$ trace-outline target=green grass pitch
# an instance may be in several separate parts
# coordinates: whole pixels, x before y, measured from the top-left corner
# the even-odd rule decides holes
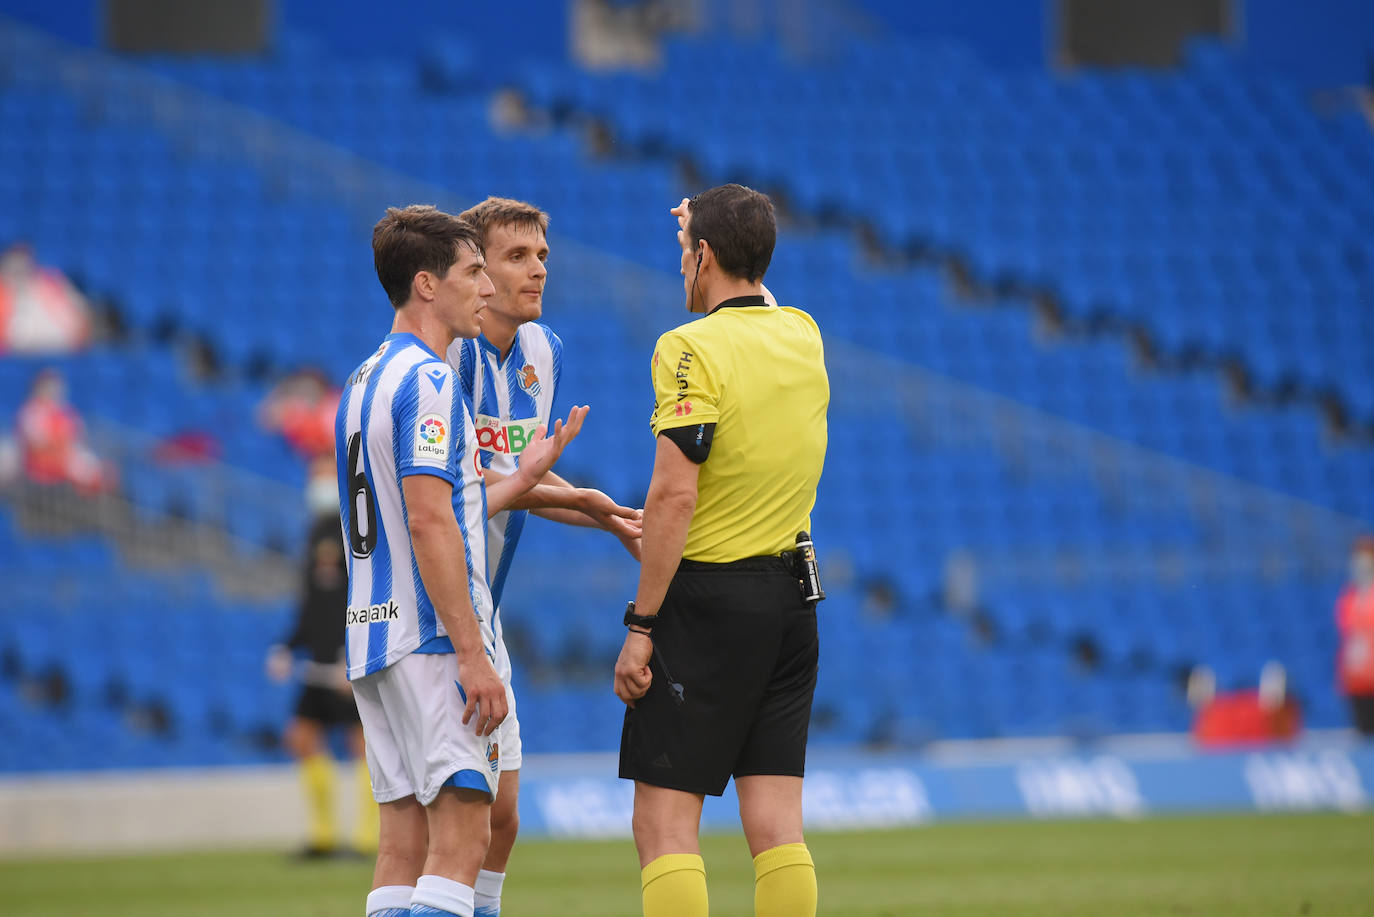
[[[900,830],[813,834],[808,840],[818,865],[822,914],[849,917],[918,915],[1374,915],[1374,815],[1329,815],[1163,818],[1134,821],[959,823]],[[371,866],[356,862],[297,863],[276,852],[238,852],[88,859],[0,860],[0,912],[13,917],[150,917],[241,917],[246,914],[280,917],[354,917],[361,914]],[[530,840],[517,846],[502,910],[509,917],[638,917],[638,874],[630,841],[583,842]],[[752,915],[752,869],[742,837],[727,835],[703,839],[714,917]]]

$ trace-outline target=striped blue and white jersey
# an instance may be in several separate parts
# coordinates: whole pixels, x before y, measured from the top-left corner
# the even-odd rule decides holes
[[[486,574],[486,498],[473,421],[454,371],[414,335],[394,332],[350,377],[341,397],[335,428],[342,533],[348,550],[349,591],[346,623],[346,658],[349,679],[375,673],[413,652],[451,652],[452,646],[421,579],[411,542],[401,481],[410,474],[433,474],[453,484],[453,508],[463,537],[469,590],[485,645],[491,653],[495,642],[490,623],[493,607]]]
[[[520,454],[539,425],[549,425],[561,378],[562,342],[552,330],[542,324],[530,322],[521,325],[505,361],[485,338],[455,340],[447,352],[448,362],[457,372],[461,388],[473,411],[481,464],[509,476],[517,469]],[[496,514],[488,523],[488,572],[493,600],[498,607],[527,512],[506,510]]]

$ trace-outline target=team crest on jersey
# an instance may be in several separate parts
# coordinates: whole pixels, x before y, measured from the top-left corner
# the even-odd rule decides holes
[[[531,363],[526,363],[520,370],[517,376],[518,383],[522,390],[533,396],[538,396],[541,390],[540,381],[536,373],[535,367]]]
[[[499,749],[498,744],[493,742],[488,745],[487,756],[487,760],[492,773],[497,773],[499,766]]]
[[[426,414],[419,421],[414,453],[416,460],[432,460],[447,461],[449,453],[449,437],[444,417],[437,414]]]

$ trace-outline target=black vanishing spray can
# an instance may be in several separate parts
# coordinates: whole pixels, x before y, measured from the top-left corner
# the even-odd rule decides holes
[[[818,602],[826,597],[821,582],[814,546],[809,533],[802,531],[796,537],[797,569],[803,601],[810,603]]]

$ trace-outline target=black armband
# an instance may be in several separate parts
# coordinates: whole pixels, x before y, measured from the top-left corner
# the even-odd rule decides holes
[[[703,423],[693,426],[676,427],[663,430],[660,435],[666,436],[675,443],[687,458],[695,464],[702,464],[709,455],[716,423]]]

